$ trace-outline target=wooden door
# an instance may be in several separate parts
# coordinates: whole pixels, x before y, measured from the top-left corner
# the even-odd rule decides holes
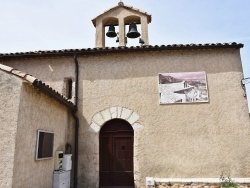
[[[134,188],[133,162],[133,130],[130,124],[123,120],[115,119],[106,123],[101,130],[100,135],[100,188]]]

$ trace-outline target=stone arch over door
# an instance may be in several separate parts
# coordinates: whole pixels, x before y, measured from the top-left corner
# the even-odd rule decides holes
[[[132,127],[134,131],[134,159],[134,174],[135,186],[136,188],[139,182],[139,178],[140,172],[139,173],[138,158],[137,160],[138,154],[138,138],[139,134],[138,133],[143,127],[139,122],[139,116],[137,113],[130,109],[125,107],[111,107],[106,109],[105,109],[96,113],[92,118],[91,123],[89,129],[89,131],[99,135],[99,134],[102,127],[105,123],[113,119],[122,119],[128,122]],[[96,148],[99,148],[99,140],[99,136],[94,137],[97,139],[92,141],[98,145]],[[99,159],[96,160],[98,160],[96,164],[95,168],[99,169]]]
[[[121,119],[125,120],[130,123],[133,128],[135,132],[139,129],[143,127],[142,126],[138,121],[139,120],[139,116],[137,113],[130,109],[125,107],[110,107],[112,108],[108,108],[97,113],[93,116],[90,127],[90,131],[98,133],[103,125],[108,121],[114,119]]]

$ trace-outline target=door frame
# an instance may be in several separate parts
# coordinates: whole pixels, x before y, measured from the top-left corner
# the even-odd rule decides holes
[[[96,111],[93,115],[89,126],[88,133],[93,139],[94,140],[91,140],[92,143],[90,147],[92,148],[90,153],[87,155],[91,155],[95,158],[94,159],[93,161],[89,161],[87,168],[91,171],[88,171],[95,174],[94,178],[93,176],[90,177],[86,174],[82,176],[90,179],[91,178],[91,182],[97,186],[95,187],[99,187],[99,136],[100,130],[105,123],[110,120],[115,119],[121,119],[125,120],[130,123],[134,131],[134,181],[136,186],[140,188],[141,181],[139,164],[140,160],[139,161],[140,155],[138,146],[139,144],[139,132],[143,129],[143,125],[141,124],[140,117],[135,111],[126,107],[118,106],[111,106],[106,108],[100,109],[96,109]]]
[[[132,162],[131,166],[129,165],[131,167],[133,176],[133,185],[129,186],[120,186],[116,185],[106,186],[101,186],[104,187],[110,188],[117,187],[125,187],[134,188],[135,184],[134,169],[134,132],[133,128],[130,123],[122,119],[116,119],[118,118],[105,122],[100,130],[99,139],[99,186],[100,188],[101,178],[101,168],[102,162],[104,155],[101,151],[101,147],[104,146],[101,142],[103,138],[107,137],[109,139],[110,145],[108,145],[109,149],[113,150],[111,151],[112,155],[110,159],[110,174],[110,181],[115,174],[114,169],[114,159],[116,139],[118,138],[122,138],[126,137],[132,139],[130,143],[131,151],[129,159],[130,158]],[[110,183],[112,184],[115,182],[111,181]]]

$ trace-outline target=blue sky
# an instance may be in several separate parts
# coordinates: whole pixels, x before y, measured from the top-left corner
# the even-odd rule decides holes
[[[70,49],[94,47],[95,43],[95,29],[91,21],[95,17],[111,7],[116,6],[119,0],[46,0],[41,1],[33,0],[0,0],[0,53],[43,50]],[[244,0],[159,0],[155,1],[149,0],[124,0],[125,5],[130,5],[145,11],[152,15],[152,22],[149,26],[149,41],[150,45],[173,44],[200,43],[234,42],[243,43],[245,46],[241,51],[244,73],[244,77],[250,77],[250,0]],[[108,41],[106,45],[117,46],[113,41]],[[250,83],[247,86],[250,101]],[[138,45],[136,41],[128,43],[130,45]]]

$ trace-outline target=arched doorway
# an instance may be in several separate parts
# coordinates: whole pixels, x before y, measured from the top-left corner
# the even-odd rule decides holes
[[[114,119],[105,123],[100,132],[100,151],[100,188],[134,188],[134,182],[133,161],[133,152],[134,132],[132,127],[127,121],[120,119]]]

